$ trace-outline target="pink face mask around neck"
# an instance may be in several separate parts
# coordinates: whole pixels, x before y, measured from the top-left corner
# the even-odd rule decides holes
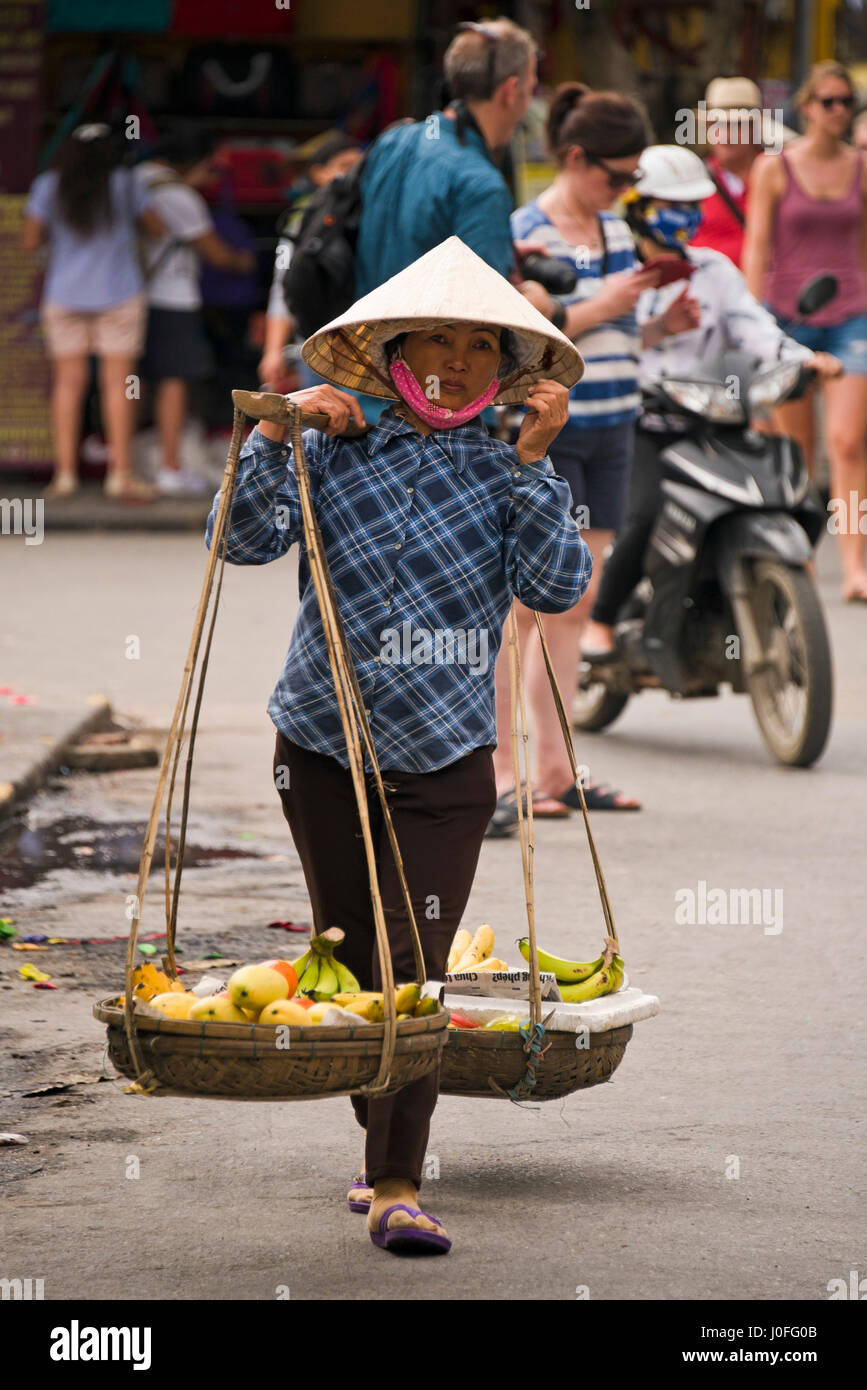
[[[416,378],[403,358],[397,357],[389,365],[389,374],[400,396],[419,419],[437,429],[448,429],[462,424],[480,413],[493,401],[500,387],[499,379],[495,377],[484,393],[460,409],[453,411],[431,402],[425,394]]]

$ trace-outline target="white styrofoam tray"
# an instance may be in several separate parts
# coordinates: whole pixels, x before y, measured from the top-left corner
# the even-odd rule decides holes
[[[587,1029],[591,1034],[654,1017],[659,1011],[659,999],[633,986],[625,986],[615,994],[604,996],[584,1003],[542,1002],[542,1020],[553,1011],[553,1015],[546,1026],[551,1031],[578,1032]],[[514,1014],[523,1021],[529,1020],[529,1006],[527,1002],[513,998],[483,998],[449,993],[444,1001],[445,1007],[457,1009],[473,1021],[483,1024],[497,1017]]]

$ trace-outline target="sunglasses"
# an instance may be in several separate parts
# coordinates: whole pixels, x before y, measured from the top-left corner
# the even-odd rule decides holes
[[[855,99],[853,94],[845,96],[837,96],[821,98],[815,98],[825,110],[829,110],[838,105],[846,109],[850,109],[854,107]]]
[[[479,22],[467,21],[456,24],[457,31],[470,31],[480,34],[485,39],[487,46],[487,58],[485,90],[488,96],[492,96],[496,85],[495,81],[497,57],[497,45],[501,36],[498,32]],[[540,50],[536,49],[537,63],[541,56]]]
[[[487,41],[487,62],[485,88],[488,98],[493,94],[495,83],[495,74],[497,55],[497,46],[498,34],[480,23],[470,21],[457,24],[458,31],[470,31],[478,33]]]
[[[604,160],[585,151],[585,158],[588,163],[600,168],[605,173],[612,188],[632,188],[640,182],[642,176],[640,172],[624,171],[612,169]]]

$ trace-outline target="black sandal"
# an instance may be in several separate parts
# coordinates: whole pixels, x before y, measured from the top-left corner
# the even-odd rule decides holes
[[[633,798],[627,798],[627,804],[619,804],[617,798],[624,797],[624,793],[612,789],[606,784],[592,782],[583,788],[587,811],[615,810],[620,811],[634,811],[642,809],[640,803]],[[577,787],[572,785],[559,799],[572,810],[581,810],[581,804]]]
[[[494,811],[484,834],[484,838],[503,838],[511,835],[518,822],[517,798],[514,786],[498,797]]]

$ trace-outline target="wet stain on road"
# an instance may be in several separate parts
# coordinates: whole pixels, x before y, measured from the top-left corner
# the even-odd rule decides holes
[[[80,816],[68,816],[40,826],[31,826],[26,823],[10,824],[0,838],[0,894],[33,887],[57,870],[72,869],[85,873],[137,873],[146,830],[146,822],[132,821],[107,823]],[[220,862],[260,858],[256,851],[224,844],[207,847],[194,844],[187,840],[184,854],[184,868],[197,868]],[[152,864],[153,869],[163,868],[165,860],[165,835],[158,834]],[[177,845],[172,843],[172,868],[176,861]]]

